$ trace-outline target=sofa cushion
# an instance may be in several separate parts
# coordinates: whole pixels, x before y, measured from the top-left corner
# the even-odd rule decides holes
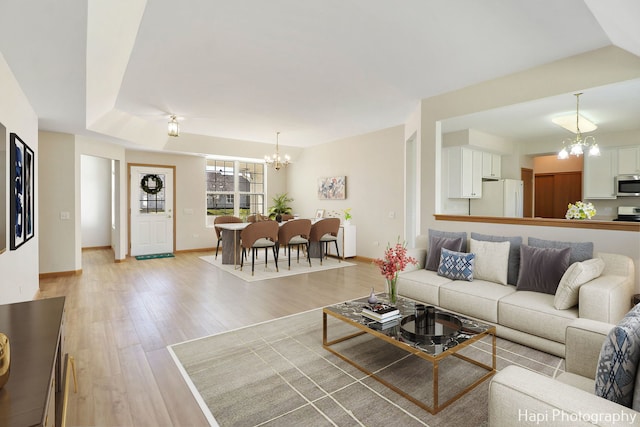
[[[547,240],[530,237],[528,239],[528,245],[530,246],[542,248],[556,248],[554,249],[570,248],[571,254],[570,253],[569,265],[573,264],[573,263],[587,260],[593,258],[593,242],[568,242]]]
[[[498,318],[500,325],[564,344],[566,327],[574,320],[578,318],[578,309],[574,308],[567,310],[558,310],[553,307],[554,296],[544,293],[525,291],[517,291],[501,299],[499,303]]]
[[[541,292],[555,295],[556,290],[562,277],[569,265],[570,248],[559,249],[549,248],[539,248],[526,245],[521,245],[521,259],[519,276],[517,286],[517,291],[528,291]]]
[[[454,281],[444,284],[440,288],[440,307],[447,309],[472,317],[491,322],[497,323],[498,319],[498,301],[505,296],[515,292],[515,287],[482,280],[474,280],[473,282],[459,281]]]
[[[442,276],[438,276],[436,272],[423,269],[407,272],[403,272],[399,274],[397,283],[399,295],[433,305],[439,305],[439,287],[445,284],[451,282],[451,280]]]
[[[473,281],[475,255],[472,253],[464,253],[452,251],[442,247],[440,262],[438,268],[437,274],[454,280],[460,280]]]
[[[426,262],[426,270],[437,271],[440,261],[441,251],[442,247],[457,252],[461,251],[462,245],[462,238],[453,238],[430,236],[429,241],[429,247]]]
[[[472,232],[470,236],[473,239],[480,241],[502,242],[507,241],[510,243],[509,254],[507,280],[508,284],[516,285],[517,283],[520,261],[520,247],[522,243],[522,237],[518,236],[500,236],[488,235]]]
[[[471,238],[470,247],[470,251],[476,255],[475,270],[475,278],[507,285],[508,260],[510,245],[509,241],[500,242],[479,241]]]
[[[636,375],[640,358],[640,316],[634,310],[622,319],[611,331],[602,345],[595,380],[595,394],[617,403],[628,407],[632,407]]]
[[[579,288],[587,282],[600,276],[604,268],[605,264],[601,258],[596,258],[571,264],[562,277],[555,294],[554,303],[554,307],[558,309],[567,309],[578,304],[579,298]]]
[[[428,229],[428,238],[435,237],[443,237],[453,239],[462,238],[462,246],[459,252],[467,252],[467,232],[455,232],[441,231],[432,229]]]

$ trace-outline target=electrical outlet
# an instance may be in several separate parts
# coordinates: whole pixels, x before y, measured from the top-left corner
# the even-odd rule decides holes
[[[70,213],[67,211],[61,211],[60,214],[60,219],[63,220],[69,220],[70,218]]]

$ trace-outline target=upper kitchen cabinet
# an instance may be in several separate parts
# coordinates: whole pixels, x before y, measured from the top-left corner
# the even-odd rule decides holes
[[[462,147],[452,147],[447,149],[448,155],[448,172],[449,176],[448,189],[448,198],[480,198],[482,195],[482,167],[483,163],[482,152]]]
[[[482,152],[482,178],[489,180],[496,180],[500,179],[501,175],[501,157],[500,155],[487,152]]]
[[[640,146],[631,146],[631,147],[618,148],[618,175],[635,175],[640,174]]]

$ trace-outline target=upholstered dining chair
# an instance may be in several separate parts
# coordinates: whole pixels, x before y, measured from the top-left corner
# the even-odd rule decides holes
[[[294,219],[294,215],[290,214],[282,214],[281,216],[281,220],[284,221],[289,221]]]
[[[317,242],[319,243],[321,256],[320,261],[322,266],[322,260],[326,255],[328,251],[328,244],[334,241],[339,262],[340,262],[340,256],[337,239],[340,223],[340,218],[326,218],[318,221],[313,224],[312,225],[309,238],[310,243]]]
[[[276,271],[279,271],[277,262],[278,260],[277,248],[279,227],[278,223],[274,221],[258,221],[250,224],[242,230],[240,235],[242,251],[240,270],[242,270],[244,260],[247,250],[251,249],[252,255],[252,276],[254,275],[255,261],[257,250],[265,248],[265,269],[268,261],[268,248],[272,248],[275,262]]]
[[[225,216],[217,216],[214,220],[214,227],[217,239],[217,242],[215,258],[217,259],[219,249],[222,239],[221,229],[215,226],[216,224],[229,223],[240,223],[243,221],[239,218],[234,216],[227,215]]]
[[[311,267],[311,263],[309,251],[309,238],[311,227],[311,220],[307,219],[297,219],[288,221],[279,227],[278,242],[278,246],[284,245],[288,255],[288,268],[290,271],[291,261],[291,248],[297,245],[297,260],[299,263],[300,247],[302,245],[306,246],[307,258],[310,267]]]

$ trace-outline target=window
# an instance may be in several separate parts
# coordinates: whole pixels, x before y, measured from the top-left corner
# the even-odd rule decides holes
[[[264,215],[265,183],[264,164],[242,161],[208,159],[206,163],[206,192],[207,214],[207,225],[212,226],[214,218],[221,215],[234,215],[245,219],[249,215],[259,213]]]

